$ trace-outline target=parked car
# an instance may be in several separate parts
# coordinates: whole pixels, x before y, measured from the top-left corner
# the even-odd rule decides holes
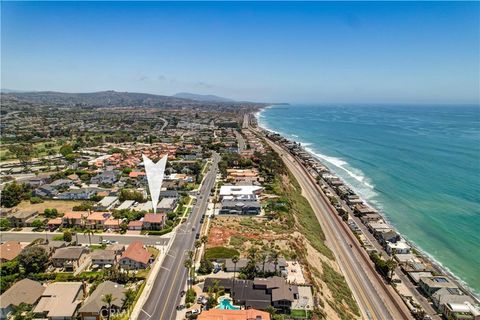
[[[176,310],[178,310],[179,311],[184,309],[185,307],[185,305],[181,304],[182,305],[178,305],[176,308]]]
[[[183,297],[186,293],[185,289],[184,291],[183,289],[180,293],[180,296]]]
[[[202,312],[198,309],[193,309],[191,313],[193,315],[197,315],[201,313]]]

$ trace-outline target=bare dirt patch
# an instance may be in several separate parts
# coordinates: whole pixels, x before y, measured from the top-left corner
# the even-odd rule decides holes
[[[78,205],[82,203],[82,201],[60,200],[46,200],[42,203],[32,204],[28,201],[23,201],[15,207],[15,209],[22,210],[36,210],[41,213],[46,209],[53,209],[53,208],[57,209],[59,213],[64,213],[72,210],[73,207]]]

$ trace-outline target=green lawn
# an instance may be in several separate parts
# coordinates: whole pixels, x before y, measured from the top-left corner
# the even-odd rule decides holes
[[[235,256],[239,256],[239,252],[237,250],[229,248],[223,247],[214,247],[210,248],[206,248],[204,257],[209,260],[224,259],[232,258]]]
[[[297,318],[304,318],[309,319],[310,317],[310,312],[307,310],[299,309],[295,309],[297,310],[291,310],[290,316]]]

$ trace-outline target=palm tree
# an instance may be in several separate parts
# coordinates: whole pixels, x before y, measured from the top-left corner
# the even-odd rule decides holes
[[[388,272],[388,274],[387,274],[389,282],[391,282],[393,277],[393,272],[397,266],[397,265],[396,261],[392,258],[388,260],[387,259],[386,264]]]
[[[208,237],[205,235],[201,237],[201,242],[204,244],[208,242]]]
[[[201,241],[197,240],[196,240],[194,244],[195,248],[196,249],[197,249],[202,245]]]
[[[87,229],[83,232],[84,236],[85,234],[88,235],[89,243],[90,247],[92,245],[91,240],[91,235],[95,235],[94,234],[93,230],[89,229]]]
[[[128,314],[130,314],[130,308],[135,300],[136,294],[132,289],[128,289],[125,293],[125,306],[127,310]]]
[[[274,263],[275,267],[275,273],[277,276],[277,270],[279,255],[278,251],[274,250],[270,253],[270,258],[273,263]]]
[[[262,251],[261,255],[260,253],[260,259],[262,262],[262,273],[264,276],[265,272],[265,264],[267,260],[268,256],[268,255],[265,251]]]
[[[117,298],[114,298],[112,294],[108,293],[110,294],[105,294],[102,298],[102,302],[106,303],[108,307],[108,309],[107,320],[110,319],[111,314],[111,310],[112,302]]]
[[[186,269],[187,267],[187,270],[188,278],[191,278],[191,272],[192,262],[191,258],[186,260],[185,259],[184,265]],[[189,285],[189,289],[191,289],[191,283],[192,283],[191,279],[189,279],[188,283]]]
[[[239,260],[239,257],[238,256],[234,256],[232,259],[232,261],[234,264],[234,274],[233,278],[232,295],[232,299],[234,298],[234,294],[235,280],[236,270],[236,266]]]

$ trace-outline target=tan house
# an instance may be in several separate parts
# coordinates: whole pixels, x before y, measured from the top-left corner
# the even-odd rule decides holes
[[[90,228],[99,229],[103,229],[105,226],[106,221],[110,219],[111,215],[111,213],[107,212],[92,212],[87,218],[87,226]]]
[[[23,210],[17,211],[11,214],[9,217],[10,222],[13,227],[23,227],[27,226],[27,221],[32,218],[36,216],[38,212],[39,211],[30,209],[31,210]]]
[[[71,246],[73,247],[58,248],[52,256],[51,260],[53,265],[58,268],[64,268],[68,271],[74,271],[84,262],[88,255],[89,250],[87,248],[79,246]]]
[[[72,227],[76,226],[80,227],[84,226],[87,216],[88,218],[89,212],[87,211],[73,211],[71,212],[67,212],[62,218],[63,226],[68,227]]]
[[[120,230],[120,226],[122,222],[120,219],[113,219],[109,218],[111,219],[106,220],[104,224],[105,229],[109,229],[115,231],[116,231]]]
[[[24,279],[17,282],[0,296],[0,319],[7,319],[9,314],[17,307],[21,304],[25,303],[29,305],[34,305],[40,298],[45,289],[40,283],[29,279]]]
[[[149,264],[153,261],[153,257],[148,251],[143,243],[139,241],[134,241],[136,242],[131,243],[128,247],[123,253],[121,257],[119,262],[121,267],[125,269],[143,269],[147,268]]]
[[[80,282],[55,282],[48,285],[38,303],[33,310],[35,317],[38,318],[53,320],[71,320],[76,319],[77,311],[83,297],[83,284]]]
[[[113,298],[110,308],[110,313],[113,314],[117,313],[123,309],[125,298],[125,288],[121,285],[111,281],[105,281],[97,286],[97,287],[85,301],[79,311],[79,316],[84,320],[100,320],[108,317],[108,305],[103,301],[103,297],[108,294],[111,294]]]
[[[165,214],[161,213],[154,214],[152,213],[148,213],[144,215],[143,224],[143,228],[149,230],[160,230],[163,228],[165,221]]]

